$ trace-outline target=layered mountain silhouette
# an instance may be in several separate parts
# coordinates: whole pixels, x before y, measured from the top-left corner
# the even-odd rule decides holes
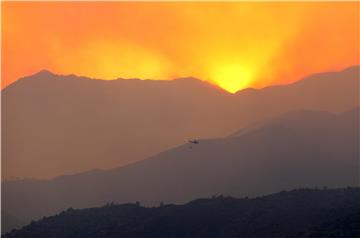
[[[192,78],[186,78],[169,81],[139,80],[135,79],[127,80],[120,79],[111,81],[96,80],[72,75],[67,76],[55,75],[45,70],[17,81],[2,91],[2,178],[12,179],[16,177],[25,178],[53,178],[60,175],[77,173],[97,168],[105,169],[128,164],[141,160],[176,146],[194,138],[217,138],[227,136],[235,131],[270,119],[294,110],[319,110],[337,113],[359,106],[358,94],[359,90],[359,66],[336,72],[324,73],[313,75],[290,85],[269,87],[260,90],[250,89],[240,91],[233,95],[205,82]]]
[[[4,235],[3,238],[42,238],[55,237],[60,238],[91,237],[121,237],[166,238],[170,237],[177,238],[193,237],[226,238],[240,237],[245,238],[283,238],[287,237],[308,238],[327,238],[331,237],[351,238],[360,237],[360,188],[348,188],[331,190],[325,189],[304,189],[282,192],[262,197],[237,199],[229,197],[218,196],[210,199],[198,199],[183,205],[163,205],[155,207],[142,207],[139,203],[124,204],[120,205],[108,204],[102,207],[86,209],[68,209],[57,215],[42,219],[23,228]]]
[[[7,213],[25,222],[59,212],[70,207],[79,208],[99,206],[108,202],[128,202],[139,201],[146,205],[158,204],[162,201],[166,203],[183,203],[201,197],[209,197],[215,194],[221,194],[239,197],[245,196],[255,196],[298,187],[339,187],[359,185],[359,108],[341,113],[334,113],[314,111],[296,111],[288,113],[258,125],[254,125],[245,130],[241,130],[227,137],[214,139],[200,139],[198,144],[188,143],[166,151],[140,162],[110,170],[96,170],[68,176],[61,176],[51,180],[21,180],[2,183],[3,195],[2,204]]]

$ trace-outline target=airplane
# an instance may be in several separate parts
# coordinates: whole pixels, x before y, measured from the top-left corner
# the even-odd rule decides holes
[[[199,141],[195,139],[196,140],[190,140],[187,142],[194,144],[199,144]]]

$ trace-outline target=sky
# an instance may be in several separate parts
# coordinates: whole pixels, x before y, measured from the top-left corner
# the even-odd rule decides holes
[[[290,83],[316,72],[340,70],[350,66],[359,64],[359,18],[359,2],[280,2],[276,3],[262,2],[152,2],[2,2],[2,44],[1,48],[2,84],[3,88],[20,78],[45,69],[58,74],[73,74],[101,79],[132,78],[165,80],[191,76],[215,84],[232,93],[247,87],[260,88],[276,84],[285,84]]]

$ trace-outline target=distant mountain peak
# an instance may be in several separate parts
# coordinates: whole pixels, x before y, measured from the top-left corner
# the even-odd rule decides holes
[[[38,72],[32,75],[33,76],[55,76],[55,74],[48,70],[44,69],[43,69]]]

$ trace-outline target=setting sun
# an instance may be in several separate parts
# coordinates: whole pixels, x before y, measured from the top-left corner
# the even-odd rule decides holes
[[[216,68],[212,74],[214,82],[224,89],[232,93],[234,93],[240,89],[242,89],[250,86],[252,82],[253,78],[253,74],[251,70],[249,68],[245,67],[244,67],[239,64],[233,63],[235,64],[230,64],[222,66],[219,66],[219,68]]]
[[[44,69],[60,74],[73,74],[100,79],[131,78],[166,80],[190,76],[209,81],[233,93],[246,87],[262,88],[269,85],[290,83],[314,72],[339,70],[350,65],[356,65],[359,61],[359,38],[358,3],[308,3],[222,2],[193,3],[189,2],[161,2],[155,3],[133,2],[2,2],[2,88],[22,77]]]

